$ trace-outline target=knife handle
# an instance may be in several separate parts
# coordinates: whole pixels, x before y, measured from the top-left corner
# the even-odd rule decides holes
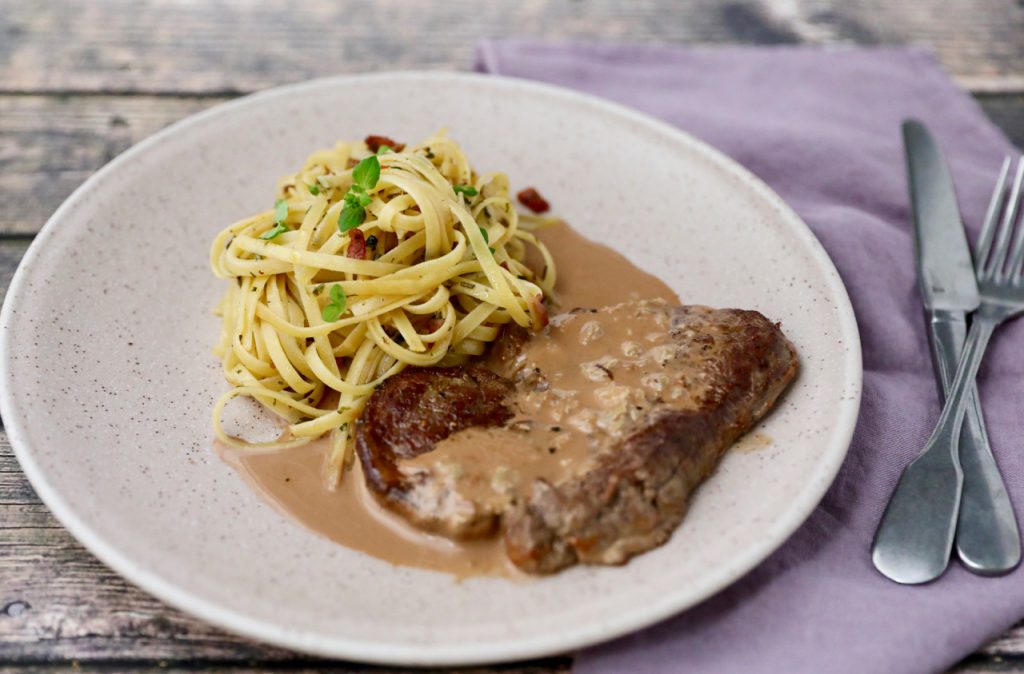
[[[959,558],[970,571],[983,575],[999,575],[1009,572],[1019,564],[1021,557],[1021,544],[1017,521],[1003,481],[991,451],[976,387],[971,393],[960,438],[959,453],[963,477],[963,486],[956,537],[956,547]],[[967,331],[964,312],[935,311],[929,316],[930,338],[934,367],[939,385],[940,398],[944,399],[953,378],[963,347]]]

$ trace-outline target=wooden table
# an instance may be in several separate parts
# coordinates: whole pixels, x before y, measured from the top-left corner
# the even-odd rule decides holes
[[[693,43],[929,44],[961,85],[971,91],[991,118],[1020,146],[1024,145],[1024,0],[903,0],[773,0],[720,2],[716,0],[575,0],[403,2],[399,0],[343,1],[176,3],[168,0],[81,2],[50,0],[0,0],[0,299],[33,236],[63,199],[93,172],[129,146],[177,119],[247,92],[328,74],[409,68],[469,69],[476,40],[485,37],[520,36]],[[389,672],[408,671],[317,660],[234,637],[169,608],[129,584],[86,552],[54,519],[29,487],[0,429],[0,674],[32,667],[98,669],[105,671],[182,670]],[[1024,672],[1024,625],[1020,625],[960,664],[955,672]],[[467,672],[568,672],[568,657]]]

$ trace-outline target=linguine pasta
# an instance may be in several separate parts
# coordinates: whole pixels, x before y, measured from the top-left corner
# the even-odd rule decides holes
[[[225,228],[211,244],[212,271],[229,284],[216,312],[224,319],[216,351],[231,388],[215,404],[212,423],[218,440],[230,446],[255,450],[284,449],[329,434],[331,449],[325,480],[333,487],[352,456],[350,428],[376,386],[408,366],[455,365],[482,354],[507,322],[537,330],[548,321],[544,300],[551,297],[556,271],[549,252],[529,230],[542,223],[537,217],[519,215],[513,207],[505,174],[477,175],[458,145],[442,134],[402,151],[345,143],[312,154],[299,172],[280,181],[276,206]],[[228,434],[220,422],[227,402],[239,396],[252,398],[287,421],[287,434],[275,442],[248,442]],[[525,264],[527,247],[535,247],[546,265],[539,275]]]

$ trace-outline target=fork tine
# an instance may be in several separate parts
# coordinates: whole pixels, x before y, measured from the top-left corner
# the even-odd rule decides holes
[[[1020,282],[1022,263],[1024,263],[1024,224],[1020,224],[1017,229],[1014,241],[1014,247],[1010,255],[1007,270],[1008,278],[1015,283]],[[1023,195],[1022,191],[1024,183],[1024,156],[1018,162],[1017,177],[1014,188],[1013,201],[1009,206],[1010,215],[1007,216],[1013,227],[1021,209]]]
[[[1005,278],[1004,269],[1010,246],[1010,239],[1013,232],[1013,226],[1016,214],[1016,208],[1024,175],[1024,163],[1018,163],[1018,167],[1009,198],[1005,205],[1003,216],[998,228],[991,258],[983,273],[985,278],[1000,281]]]
[[[994,234],[994,228],[996,224],[1006,189],[1009,170],[1012,164],[1011,158],[1007,155],[1003,161],[999,175],[991,197],[977,244],[975,265],[979,272],[984,269],[991,250]]]

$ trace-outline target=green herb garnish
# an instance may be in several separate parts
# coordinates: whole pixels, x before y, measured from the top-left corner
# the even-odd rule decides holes
[[[340,232],[344,233],[358,226],[364,222],[366,217],[365,207],[372,203],[372,198],[366,193],[375,186],[379,180],[381,168],[376,155],[371,155],[357,164],[352,171],[353,185],[344,197],[344,207],[339,215],[338,226]]]
[[[263,240],[271,240],[290,229],[284,223],[288,216],[288,202],[284,199],[278,199],[275,203],[274,211],[275,227],[262,234],[259,238]]]
[[[487,230],[481,226],[479,226],[480,231],[485,241],[485,243],[489,244],[489,234]],[[493,254],[497,251],[492,247],[488,247],[489,251]]]
[[[312,294],[315,296],[319,295],[322,291],[325,285],[324,283],[321,283],[314,287]]]
[[[348,192],[344,198],[345,205],[355,208],[356,207],[364,207],[368,205],[372,202],[372,198],[367,194],[363,192]]]
[[[340,284],[334,284],[329,291],[331,302],[322,309],[322,319],[328,322],[333,322],[338,320],[341,315],[346,311],[347,299],[345,292]]]
[[[272,240],[281,234],[291,230],[286,225],[279,223],[273,228],[263,233],[259,238],[263,240]]]
[[[315,183],[313,184],[308,184],[307,186],[309,191],[313,196],[318,195],[320,191],[320,186]]]
[[[288,202],[284,199],[278,199],[275,203],[274,213],[275,223],[280,224],[286,220],[288,216]]]
[[[457,194],[463,194],[470,197],[477,196],[478,190],[474,187],[470,185],[453,185],[453,191]]]
[[[377,151],[375,155],[380,155],[388,153],[393,151],[391,147],[385,144],[380,146]]]
[[[354,183],[353,187],[358,186],[362,191],[366,191],[376,186],[380,176],[380,166],[379,161],[376,155],[372,155],[359,162],[353,170],[352,175]]]
[[[352,208],[347,205],[341,211],[338,222],[338,228],[341,233],[345,233],[361,225],[365,220],[365,208],[358,206]]]

